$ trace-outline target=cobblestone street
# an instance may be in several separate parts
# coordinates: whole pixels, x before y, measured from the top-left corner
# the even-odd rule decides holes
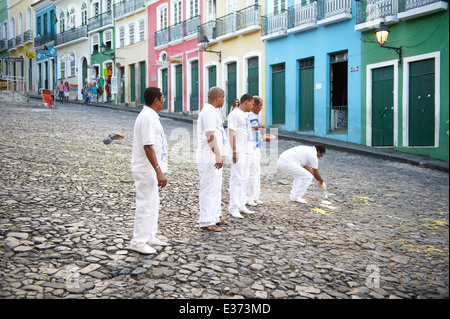
[[[280,139],[267,146],[262,166],[262,205],[255,208],[256,214],[235,220],[227,213],[230,160],[224,167],[222,208],[228,223],[219,234],[198,229],[198,176],[191,143],[193,124],[161,118],[170,146],[168,184],[161,192],[161,208],[159,218],[159,237],[170,242],[169,246],[156,248],[158,253],[145,256],[127,249],[133,230],[135,189],[130,167],[134,119],[138,114],[75,104],[58,104],[55,109],[47,109],[34,102],[25,105],[1,104],[0,169],[0,298],[182,298],[203,299],[236,298],[279,299],[286,298],[337,299],[433,299],[449,298],[449,178],[448,173],[329,149],[319,161],[319,170],[328,188],[327,194],[313,182],[306,193],[307,205],[288,201],[292,181],[274,168],[279,153],[299,143]],[[102,140],[112,133],[123,135],[124,139],[105,145]]]

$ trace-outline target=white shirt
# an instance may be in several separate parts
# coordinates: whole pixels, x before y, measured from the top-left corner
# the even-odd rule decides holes
[[[168,164],[168,146],[162,125],[161,125],[158,114],[154,110],[147,106],[144,106],[142,110],[137,117],[135,122],[134,129],[132,161],[131,167],[133,172],[154,171],[154,169],[147,157],[144,148],[145,145],[152,145],[159,165],[163,173],[167,172]]]
[[[254,130],[252,129],[251,136],[250,140],[253,147],[259,148],[261,147],[262,139],[262,135],[260,131],[258,130]],[[256,114],[252,112],[249,112],[248,114],[248,118],[250,125],[252,128],[257,126],[259,126],[259,122],[258,118]]]
[[[308,166],[313,169],[318,169],[318,162],[317,151],[315,147],[303,146],[298,146],[287,150],[280,155],[280,157],[288,161],[295,162],[303,167],[307,165]]]
[[[197,138],[198,142],[197,151],[198,153],[202,153],[210,155],[212,152],[211,148],[208,143],[206,132],[214,132],[218,147],[221,155],[225,155],[227,150],[225,146],[228,142],[223,125],[223,120],[220,113],[220,110],[215,108],[212,104],[206,103],[199,114],[197,126]]]
[[[230,113],[228,117],[228,129],[235,131],[236,143],[236,151],[238,154],[242,152],[243,153],[249,153],[250,149],[252,146],[252,141],[251,137],[252,135],[250,123],[248,117],[246,113],[240,109],[236,109]]]

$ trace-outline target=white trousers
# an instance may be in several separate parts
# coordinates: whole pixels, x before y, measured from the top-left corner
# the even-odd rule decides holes
[[[131,241],[131,245],[137,245],[139,246],[145,244],[154,240],[157,230],[160,199],[159,200],[158,184],[156,174],[153,170],[152,172],[133,172],[135,182],[136,196],[136,207],[134,224],[133,237]]]
[[[245,208],[246,200],[247,189],[249,174],[249,155],[246,153],[239,153],[237,163],[231,163],[230,176],[229,187],[230,199],[229,210],[234,213],[239,211],[240,208]]]
[[[260,196],[260,176],[261,168],[260,170],[261,148],[255,148],[249,155],[249,174],[247,190],[247,195],[246,202],[259,200]]]
[[[294,178],[292,188],[290,194],[290,200],[295,200],[299,197],[303,197],[306,191],[313,179],[313,175],[307,170],[297,163],[286,160],[280,157],[277,163],[278,169],[286,174],[290,175]]]
[[[199,182],[200,186],[199,195],[199,207],[200,205],[199,224],[200,227],[205,227],[216,224],[220,221],[221,213],[222,178],[223,169],[217,169],[214,167],[215,161],[215,156],[211,152],[212,156],[202,156],[201,159],[197,156],[197,165],[199,176]]]

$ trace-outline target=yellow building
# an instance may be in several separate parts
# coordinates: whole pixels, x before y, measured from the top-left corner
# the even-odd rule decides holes
[[[9,2],[9,16],[6,29],[8,42],[7,45],[9,56],[6,60],[7,66],[7,71],[9,78],[14,85],[16,91],[24,91],[33,92],[33,86],[34,49],[33,38],[33,12],[31,8],[33,0],[18,0]]]
[[[147,9],[145,0],[136,0],[131,3],[125,2],[118,2],[114,7],[115,31],[115,40],[116,46],[115,59],[119,89],[118,96],[118,103],[136,106],[140,104],[144,104],[143,94],[146,87],[146,83],[148,83],[146,70],[148,57],[147,24]]]
[[[204,74],[203,81],[204,95],[206,100],[208,89],[213,86],[221,87],[225,92],[225,101],[222,111],[225,118],[228,114],[230,107],[236,98],[239,99],[243,94],[247,93],[260,96],[265,101],[265,95],[263,79],[265,78],[264,69],[264,43],[261,39],[261,17],[264,13],[264,1],[250,0],[228,0],[224,1],[212,0],[204,0],[203,23],[199,29],[199,41],[208,41],[208,47],[203,52],[203,62]],[[259,115],[260,122],[264,124],[264,106]]]

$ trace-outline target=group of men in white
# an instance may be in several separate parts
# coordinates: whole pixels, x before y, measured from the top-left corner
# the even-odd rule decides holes
[[[266,128],[259,124],[258,115],[262,108],[263,102],[260,97],[244,94],[240,100],[240,106],[228,115],[228,135],[225,130],[223,117],[220,108],[224,105],[225,93],[221,88],[213,87],[208,90],[208,100],[199,114],[197,126],[198,147],[196,153],[196,161],[199,177],[199,227],[203,230],[220,232],[222,227],[229,222],[222,218],[222,175],[225,156],[229,155],[231,160],[229,187],[230,198],[229,203],[229,212],[233,218],[244,218],[241,214],[255,214],[246,207],[264,204],[260,199],[260,171],[261,145]],[[135,182],[136,194],[136,206],[133,236],[129,248],[143,254],[156,253],[153,245],[164,246],[169,244],[156,237],[159,209],[159,187],[166,187],[167,181],[164,175],[167,171],[168,153],[168,144],[157,113],[161,110],[165,99],[161,90],[155,87],[145,89],[144,95],[145,105],[136,120],[134,128],[132,163],[131,167]],[[326,152],[322,144],[311,147],[298,146],[282,153],[278,161],[278,168],[294,178],[290,199],[300,203],[306,203],[303,196],[314,176],[317,180],[320,187],[326,187],[318,171],[318,159]]]

